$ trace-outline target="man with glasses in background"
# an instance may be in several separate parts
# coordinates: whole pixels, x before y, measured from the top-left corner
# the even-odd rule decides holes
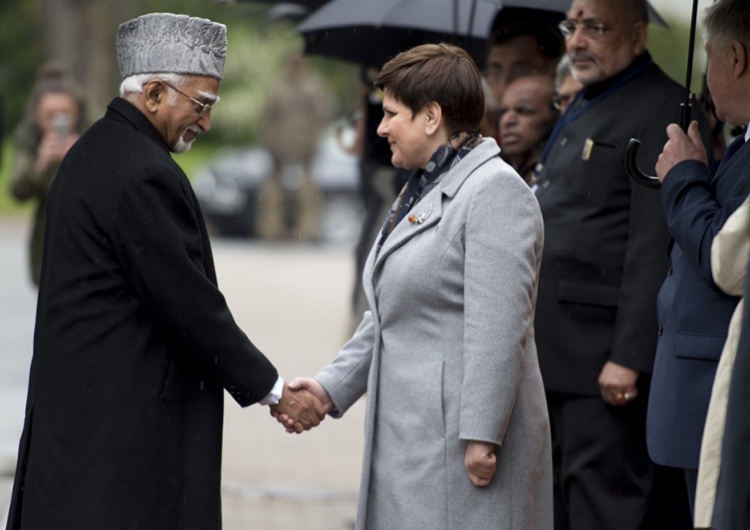
[[[680,521],[658,521],[654,485],[655,469],[646,451],[645,430],[647,395],[657,339],[656,294],[667,271],[666,253],[668,234],[658,194],[629,181],[624,162],[628,140],[638,138],[642,143],[638,164],[651,174],[666,138],[665,126],[678,119],[684,90],[660,70],[646,50],[648,15],[646,0],[574,0],[561,27],[574,78],[584,87],[556,124],[540,161],[537,195],[545,221],[545,252],[540,274],[535,333],[551,419],[555,470],[555,530],[630,530],[652,528],[681,529]]]
[[[224,389],[243,407],[260,402],[292,415],[297,433],[320,423],[324,411],[312,395],[288,391],[274,366],[237,326],[217,285],[210,244],[200,209],[187,177],[169,154],[186,152],[200,133],[210,130],[212,106],[216,103],[226,55],[226,27],[208,20],[160,12],[140,17],[120,25],[117,36],[118,60],[122,76],[121,97],[113,99],[104,115],[71,147],[61,165],[51,191],[26,414],[7,528],[11,530],[66,528],[88,529],[127,528],[218,530],[222,527],[220,493]],[[298,412],[313,405],[306,417]]]

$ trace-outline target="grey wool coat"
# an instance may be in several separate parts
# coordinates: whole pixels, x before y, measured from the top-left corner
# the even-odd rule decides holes
[[[372,250],[364,271],[364,284],[370,308],[350,341],[345,344],[335,359],[316,376],[336,404],[334,416],[340,416],[367,391],[365,448],[356,529],[365,530],[429,529],[434,530],[547,530],[552,528],[552,475],[549,424],[534,340],[533,326],[537,279],[543,244],[543,224],[537,201],[523,180],[499,158],[496,141],[487,138],[455,166],[411,210],[420,223],[403,219],[389,236],[378,255]],[[490,487],[478,488],[471,483],[463,464],[468,439],[497,443],[497,470]]]

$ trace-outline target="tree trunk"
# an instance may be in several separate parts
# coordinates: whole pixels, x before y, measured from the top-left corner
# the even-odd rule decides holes
[[[46,54],[48,58],[58,60],[69,67],[83,88],[88,104],[88,114],[94,120],[102,115],[108,102],[118,93],[120,77],[117,65],[115,44],[116,30],[119,24],[141,13],[141,0],[41,0]]]

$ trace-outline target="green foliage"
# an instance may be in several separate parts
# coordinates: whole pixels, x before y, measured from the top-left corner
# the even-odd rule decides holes
[[[0,137],[11,129],[12,125],[18,122],[24,110],[29,88],[33,83],[38,66],[43,62],[42,40],[34,37],[42,34],[38,0],[0,0],[0,50],[3,50],[3,59],[0,63],[0,102],[2,109],[0,113],[3,117],[1,124],[5,129],[0,131]]]
[[[4,215],[9,214],[18,215],[25,214],[30,214],[34,206],[31,202],[21,203],[15,200],[10,193],[10,185],[11,153],[11,142],[8,140],[0,144],[3,153],[0,159],[0,214]]]
[[[653,25],[649,26],[649,36],[648,47],[655,61],[665,72],[683,86],[685,82],[687,71],[688,45],[689,37],[689,20],[671,17],[667,20],[669,29]],[[706,58],[700,33],[699,27],[695,44],[693,72],[691,86],[693,92],[699,92],[703,90],[703,79],[706,69]]]
[[[170,11],[208,18],[227,25],[228,39],[228,50],[225,74],[220,93],[221,101],[212,113],[212,129],[210,134],[201,138],[202,143],[216,145],[230,144],[245,145],[259,141],[262,112],[266,97],[274,82],[284,74],[286,58],[303,50],[302,38],[294,32],[294,24],[283,20],[271,21],[265,16],[270,4],[250,2],[241,2],[226,4],[210,0],[145,0],[143,12]],[[350,93],[356,91],[357,70],[354,65],[317,58],[312,60],[313,69],[322,74],[339,102],[343,112],[350,110],[357,104],[350,99]]]
[[[23,203],[16,201],[10,193],[10,175],[12,163],[12,143],[9,138],[2,145],[2,156],[0,156],[0,215],[30,215],[35,205],[31,201]],[[195,175],[197,169],[206,164],[214,157],[217,147],[203,142],[202,136],[187,153],[172,156],[189,177]]]

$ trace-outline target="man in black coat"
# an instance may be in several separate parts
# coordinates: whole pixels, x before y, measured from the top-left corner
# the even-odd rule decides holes
[[[300,405],[317,404],[311,396],[287,391],[275,368],[237,326],[217,285],[210,244],[199,207],[187,178],[169,154],[186,151],[198,135],[210,129],[210,110],[216,102],[226,51],[226,27],[207,20],[163,13],[146,15],[120,25],[117,41],[123,96],[112,101],[105,115],[68,151],[51,191],[27,406],[8,524],[9,530],[65,528],[113,530],[134,528],[216,530],[221,527],[220,478],[224,389],[243,407],[262,401],[296,417],[298,430],[318,424],[321,417],[298,417]]]
[[[646,49],[648,13],[645,0],[574,0],[565,21],[561,23],[573,74],[583,87],[561,118],[547,143],[538,177],[537,194],[545,221],[545,247],[539,282],[535,333],[551,418],[555,471],[556,529],[648,529],[654,473],[645,445],[646,393],[654,356],[657,328],[655,301],[659,286],[667,271],[666,253],[668,236],[658,194],[630,182],[623,163],[629,138],[642,139],[639,165],[652,173],[656,159],[666,139],[665,126],[678,118],[683,90],[654,64]]]

